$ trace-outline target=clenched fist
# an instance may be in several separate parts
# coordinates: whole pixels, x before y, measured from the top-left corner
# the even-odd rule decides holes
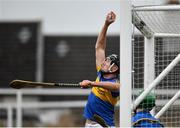
[[[116,14],[112,11],[107,14],[105,23],[108,25],[109,25],[114,22],[116,18]]]
[[[82,88],[87,88],[91,87],[91,86],[93,82],[89,80],[83,80],[83,81],[79,83]]]

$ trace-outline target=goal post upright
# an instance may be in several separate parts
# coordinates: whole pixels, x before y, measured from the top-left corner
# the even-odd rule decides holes
[[[155,74],[155,67],[154,63],[155,65],[154,55],[155,57],[154,52],[154,36],[153,36],[149,39],[145,37],[144,40],[144,89],[148,87],[152,82],[154,80]]]
[[[131,127],[131,112],[132,94],[132,87],[131,89],[132,83],[131,81],[132,77],[132,55],[131,50],[132,52],[132,43],[131,45],[132,39],[131,40],[132,34],[132,19],[131,4],[131,0],[121,0],[120,3],[120,73],[120,81],[121,85],[120,90],[120,127]]]
[[[148,38],[145,37],[144,40],[144,89],[146,89],[153,81],[155,77],[155,60],[154,58],[155,54],[154,49],[155,51],[154,44],[154,36],[152,36],[152,37],[148,39]],[[155,114],[155,110],[153,109],[151,112],[152,116],[153,115]],[[153,92],[154,94],[154,91]]]

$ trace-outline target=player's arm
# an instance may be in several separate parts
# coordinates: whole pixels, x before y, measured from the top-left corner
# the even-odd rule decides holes
[[[82,80],[84,81],[80,82],[80,86],[83,88],[94,87],[101,87],[107,89],[111,91],[119,91],[120,83],[108,82],[96,82],[88,80]]]
[[[104,59],[105,59],[105,55],[106,43],[106,37],[108,28],[110,24],[114,22],[116,17],[115,13],[111,11],[112,12],[110,12],[107,14],[106,19],[101,31],[100,32],[97,39],[95,47],[96,53],[96,67],[99,67]]]

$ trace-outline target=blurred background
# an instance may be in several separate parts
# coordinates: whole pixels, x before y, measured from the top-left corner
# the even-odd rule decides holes
[[[96,76],[95,63],[95,43],[99,32],[104,22],[107,13],[112,10],[117,14],[117,21],[109,28],[107,40],[107,54],[114,53],[119,54],[119,29],[120,25],[119,20],[119,1],[121,0],[0,0],[0,98],[0,127],[13,126],[52,126],[50,127],[59,126],[74,126],[83,127],[85,122],[83,115],[83,109],[87,99],[90,89],[83,90],[78,88],[43,88],[16,90],[9,88],[9,82],[15,79],[19,79],[46,82],[54,82],[77,83],[84,79],[95,80]],[[133,4],[138,6],[145,5],[158,5],[167,4],[175,1],[163,0],[133,0]],[[119,117],[118,106],[117,104],[115,119],[117,127],[119,124]]]

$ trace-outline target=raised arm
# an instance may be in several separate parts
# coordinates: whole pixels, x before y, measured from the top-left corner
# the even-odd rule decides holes
[[[96,65],[97,67],[101,65],[102,62],[105,58],[106,40],[106,36],[109,25],[115,21],[116,17],[115,13],[111,11],[112,12],[110,12],[107,14],[106,19],[101,31],[100,32],[97,39],[95,47],[96,53]]]

